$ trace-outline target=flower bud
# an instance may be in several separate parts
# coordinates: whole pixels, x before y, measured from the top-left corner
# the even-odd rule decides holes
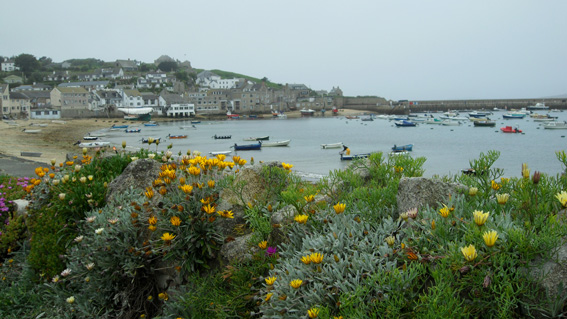
[[[533,183],[537,185],[539,183],[541,176],[539,175],[541,175],[539,171],[535,171],[532,178]]]

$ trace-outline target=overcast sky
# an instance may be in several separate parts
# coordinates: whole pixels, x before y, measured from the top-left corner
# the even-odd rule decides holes
[[[271,1],[267,0],[199,0],[112,0],[71,1],[67,0],[27,0],[5,3],[0,21],[0,55],[9,57],[23,53],[31,54],[38,58],[46,56],[57,62],[75,58],[95,58],[107,61],[127,58],[150,63],[164,54],[181,61],[189,60],[194,68],[226,70],[259,78],[265,77],[276,83],[302,83],[315,90],[328,90],[339,85],[346,96],[375,95],[394,100],[536,98],[567,95],[567,0],[367,0],[336,1],[304,0]]]

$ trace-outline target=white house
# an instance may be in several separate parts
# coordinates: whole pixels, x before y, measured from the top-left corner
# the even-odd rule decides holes
[[[194,104],[184,103],[182,104],[172,104],[167,108],[166,115],[168,117],[190,117],[195,115],[195,108]]]
[[[125,107],[143,107],[144,103],[143,98],[141,94],[138,90],[126,89],[122,89],[122,106]]]
[[[17,70],[21,69],[20,68],[15,66],[15,62],[12,60],[7,60],[1,63],[1,71],[5,72],[9,72]]]
[[[196,83],[197,84],[201,86],[208,87],[212,81],[218,81],[222,80],[220,76],[215,74],[210,71],[205,70],[205,71],[200,72],[197,76]]]
[[[208,86],[213,89],[230,89],[235,88],[238,83],[239,83],[240,79],[221,79],[217,80],[212,80],[209,84]]]

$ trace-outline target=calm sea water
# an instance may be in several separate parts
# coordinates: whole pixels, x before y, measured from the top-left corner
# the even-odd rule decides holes
[[[343,117],[283,119],[246,119],[219,121],[203,121],[190,128],[190,121],[174,121],[162,123],[156,127],[146,127],[141,123],[132,123],[130,127],[141,127],[141,133],[126,133],[122,131],[108,131],[103,140],[109,141],[120,149],[122,141],[126,141],[129,148],[147,148],[148,144],[141,144],[141,138],[162,137],[158,150],[165,150],[167,145],[172,144],[173,154],[196,150],[205,155],[213,151],[228,151],[235,144],[248,144],[253,143],[242,139],[249,137],[269,136],[271,141],[292,140],[288,147],[265,147],[260,150],[231,152],[248,160],[252,157],[257,161],[269,161],[276,160],[293,164],[293,170],[309,179],[315,179],[327,175],[330,171],[345,168],[349,162],[340,160],[339,149],[321,149],[321,144],[342,142],[350,148],[352,154],[380,151],[388,153],[393,145],[414,144],[412,156],[427,158],[424,166],[426,178],[435,175],[456,175],[469,166],[469,161],[478,158],[481,152],[497,150],[502,153],[494,166],[505,170],[505,176],[519,176],[522,163],[527,163],[532,172],[536,170],[550,174],[562,173],[562,167],[554,152],[567,149],[567,130],[547,130],[528,116],[524,119],[504,120],[501,112],[495,112],[490,117],[497,122],[496,127],[474,127],[471,121],[465,121],[459,126],[420,124],[416,127],[396,127],[393,121],[378,119],[373,121],[349,120]],[[499,128],[508,125],[517,126],[525,132],[521,134],[507,134],[500,132]],[[188,135],[188,139],[166,139],[167,134],[176,135]],[[567,120],[567,112],[551,112],[561,120]],[[231,139],[213,139],[214,135],[232,135]],[[155,144],[149,148],[155,151]]]

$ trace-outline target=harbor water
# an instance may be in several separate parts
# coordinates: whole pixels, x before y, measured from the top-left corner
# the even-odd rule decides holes
[[[156,145],[142,144],[142,138],[161,138],[157,151],[164,151],[170,143],[173,154],[186,154],[189,149],[210,157],[209,152],[232,151],[230,155],[238,155],[249,161],[253,157],[255,161],[278,161],[294,164],[293,171],[308,179],[318,179],[331,171],[345,168],[350,162],[340,160],[339,149],[323,149],[320,145],[340,142],[349,147],[352,155],[371,152],[389,153],[394,145],[413,144],[412,157],[426,157],[424,177],[436,175],[444,176],[460,174],[462,169],[470,168],[470,161],[491,150],[498,150],[501,154],[494,167],[504,169],[505,176],[520,176],[522,163],[527,163],[532,172],[538,171],[550,174],[560,174],[564,169],[554,153],[567,149],[567,130],[557,130],[545,129],[529,115],[522,119],[503,120],[504,111],[492,113],[489,117],[496,122],[496,127],[475,127],[469,119],[456,126],[449,126],[420,123],[415,127],[396,127],[394,121],[379,119],[372,121],[362,121],[358,119],[347,119],[341,116],[286,119],[248,119],[208,121],[192,124],[190,120],[161,122],[156,126],[146,126],[137,122],[131,122],[129,128],[141,128],[141,133],[127,133],[123,130],[104,130],[95,132],[105,135],[102,139],[121,149],[122,142],[126,141],[128,149],[148,148],[156,152]],[[235,152],[233,146],[254,143],[243,139],[268,135],[270,141],[292,140],[287,147],[263,147],[259,150]],[[523,133],[502,133],[500,128],[506,126],[518,127]],[[567,112],[551,112],[561,121],[567,120]],[[168,135],[187,135],[186,139],[168,139]],[[231,139],[214,139],[213,135],[222,136],[230,135]]]

